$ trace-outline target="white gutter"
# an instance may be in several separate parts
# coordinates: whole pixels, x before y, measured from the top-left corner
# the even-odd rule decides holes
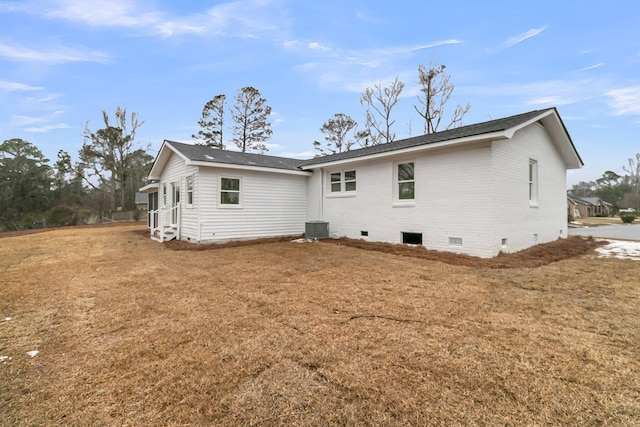
[[[325,167],[331,167],[356,162],[363,160],[371,160],[412,153],[421,151],[425,151],[448,147],[454,145],[462,145],[480,142],[497,140],[508,139],[514,134],[508,130],[478,135],[462,138],[444,141],[436,143],[419,145],[403,149],[394,150],[376,154],[359,156],[335,161],[304,166],[300,167],[304,170],[309,169],[315,169]]]
[[[187,161],[186,166],[211,167],[233,169],[246,170],[277,173],[298,175],[303,176],[311,176],[312,172],[301,170],[299,171],[287,169],[271,168],[267,167],[242,165],[223,163],[214,162],[198,161]]]

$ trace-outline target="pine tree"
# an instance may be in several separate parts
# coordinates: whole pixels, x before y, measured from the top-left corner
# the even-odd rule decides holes
[[[233,126],[233,132],[234,136],[232,140],[241,151],[257,150],[262,153],[269,150],[264,142],[270,139],[272,135],[271,125],[269,121],[269,117],[272,111],[271,107],[267,105],[267,100],[263,98],[258,90],[252,87],[248,86],[240,89],[235,99],[236,102],[232,110],[232,117],[236,125]]]

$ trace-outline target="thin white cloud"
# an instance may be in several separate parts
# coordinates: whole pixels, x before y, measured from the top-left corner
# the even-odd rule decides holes
[[[137,27],[156,24],[160,16],[155,12],[147,12],[140,9],[136,2],[128,0],[94,0],[90,1],[74,0],[54,0],[49,7],[43,8],[43,14],[45,17],[71,21],[75,21],[94,26],[131,27]]]
[[[259,33],[276,31],[286,20],[278,15],[277,2],[265,0],[236,1],[221,3],[199,13],[183,16],[175,15],[153,7],[153,3],[130,0],[32,0],[20,4],[0,3],[0,11],[29,13],[49,19],[64,20],[94,27],[115,28],[127,28],[146,35],[166,37],[185,34],[214,35],[223,35],[235,37],[256,37]]]
[[[327,51],[331,50],[332,49],[326,46],[325,46],[318,42],[311,42],[308,44],[308,48],[311,49]]]
[[[458,44],[463,43],[459,40],[455,39],[448,39],[450,40],[445,40],[428,43],[421,45],[416,46],[400,47],[395,47],[379,49],[376,49],[375,52],[380,54],[387,55],[391,55],[406,54],[441,46]]]
[[[601,62],[594,65],[590,66],[577,70],[577,72],[583,72],[593,70],[601,67],[605,64]]]
[[[78,62],[107,62],[108,56],[102,52],[82,51],[67,47],[55,47],[35,49],[21,46],[16,46],[0,43],[0,56],[9,60],[17,62],[39,62],[57,64],[57,63]]]
[[[47,123],[52,121],[64,113],[64,111],[58,110],[44,116],[35,117],[37,116],[15,115],[11,116],[11,125],[17,127],[32,125],[40,123]]]
[[[640,115],[640,86],[632,86],[630,87],[609,90],[606,94],[609,98],[609,104],[613,109],[614,115]]]
[[[582,79],[575,79],[526,82],[519,83],[515,82],[496,85],[456,87],[456,92],[463,95],[469,94],[475,97],[491,98],[496,97],[507,97],[512,98],[522,105],[535,108],[566,105],[593,100],[602,99],[603,94],[608,90],[608,82],[600,79],[586,78]]]
[[[0,81],[0,91],[5,91],[9,92],[16,91],[36,91],[44,89],[38,86],[33,86],[21,83],[15,82],[4,81]]]
[[[64,123],[57,123],[59,124],[40,126],[42,127],[29,127],[24,129],[25,131],[35,133],[47,133],[54,130],[67,129],[71,127],[68,124]]]
[[[310,43],[304,44],[305,50],[299,41],[286,42],[283,46],[288,50],[303,56],[314,55],[313,59],[296,66],[296,70],[312,75],[315,81],[322,87],[359,93],[371,85],[371,82],[391,81],[398,75],[402,81],[409,81],[411,77],[407,80],[403,79],[400,62],[406,59],[416,57],[422,50],[443,46],[463,43],[455,38],[407,46],[403,45],[359,50],[349,50],[338,47],[329,49],[321,49],[320,46],[324,46],[317,42],[310,42],[318,44],[316,49],[309,49]]]
[[[526,32],[513,37],[507,40],[503,45],[504,49],[505,48],[511,47],[531,38],[535,37],[542,33],[547,27],[543,26],[544,27],[531,29]]]

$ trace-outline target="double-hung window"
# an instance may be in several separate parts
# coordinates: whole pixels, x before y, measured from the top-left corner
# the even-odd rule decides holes
[[[227,206],[240,206],[240,199],[241,185],[240,178],[224,177],[220,177],[220,204]]]
[[[530,159],[529,162],[529,174],[528,178],[529,198],[529,204],[532,206],[538,206],[538,165],[537,161]]]
[[[397,166],[397,190],[398,199],[402,201],[405,200],[415,200],[415,182],[414,165],[413,161],[408,163],[399,163]]]
[[[188,176],[186,179],[186,195],[187,195],[186,199],[187,206],[191,207],[193,205],[194,195],[193,197],[194,184],[194,180],[193,176]]]
[[[330,174],[330,192],[334,194],[343,193],[356,192],[356,170],[351,170],[347,171],[335,172]]]

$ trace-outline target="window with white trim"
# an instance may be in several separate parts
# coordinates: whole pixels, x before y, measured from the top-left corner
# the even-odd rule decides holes
[[[415,184],[414,165],[413,161],[408,163],[399,163],[397,166],[397,196],[399,200],[415,200]]]
[[[538,164],[536,160],[529,159],[529,164],[529,170],[528,168],[529,174],[528,178],[529,198],[529,203],[534,206],[538,204]]]
[[[193,205],[194,195],[193,189],[194,185],[194,180],[193,176],[188,176],[186,179],[186,202],[188,207],[190,207]]]
[[[163,206],[167,206],[168,193],[167,184],[164,184],[163,187]]]
[[[236,206],[240,206],[240,192],[241,182],[240,178],[226,177],[220,177],[220,205]]]
[[[346,171],[336,172],[330,173],[330,192],[333,193],[356,192],[356,171],[354,170]]]

